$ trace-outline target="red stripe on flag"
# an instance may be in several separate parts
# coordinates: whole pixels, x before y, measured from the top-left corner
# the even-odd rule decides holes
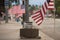
[[[38,24],[39,26],[41,24],[43,20]]]
[[[40,13],[39,14],[40,11],[40,10],[34,13],[35,14],[31,17],[33,18],[39,15]]]
[[[35,20],[41,17],[42,16],[38,16],[38,17],[33,20]]]
[[[53,4],[49,4],[48,6],[55,6]]]
[[[37,23],[41,20],[43,20],[42,11],[41,9],[40,11],[41,19],[37,20],[36,23]]]
[[[31,18],[37,17],[35,16],[39,16],[39,14],[35,15]]]
[[[54,3],[53,2],[49,2],[49,6],[54,6]]]
[[[54,8],[47,8],[50,10],[54,10]]]
[[[45,3],[46,10],[48,7],[46,3],[45,1],[44,5]]]
[[[45,2],[43,6],[44,8],[46,14],[47,9],[45,5]]]
[[[34,13],[36,14],[40,12],[40,10],[36,12]]]
[[[41,21],[39,20],[42,20],[42,16],[41,19],[40,19],[35,22],[37,23]]]
[[[42,7],[44,14],[46,13],[43,5],[42,6]]]

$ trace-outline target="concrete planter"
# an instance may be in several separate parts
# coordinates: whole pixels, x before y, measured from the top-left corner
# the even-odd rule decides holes
[[[23,38],[37,38],[39,35],[39,30],[37,29],[20,29],[20,37]]]

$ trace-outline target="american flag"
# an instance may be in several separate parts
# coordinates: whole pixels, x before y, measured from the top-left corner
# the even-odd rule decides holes
[[[24,13],[25,13],[25,5],[21,5],[21,12]]]
[[[25,9],[25,5],[21,5],[21,9]]]
[[[18,17],[20,16],[24,16],[23,15],[25,12],[25,5],[18,5],[18,9],[17,12],[19,13]]]
[[[54,9],[53,6],[54,6],[52,2],[54,1],[52,0],[46,0],[42,6],[42,8],[38,11],[32,15],[32,19],[39,25],[43,22],[44,16],[47,11],[48,8],[49,10],[52,9],[53,10]]]
[[[47,0],[48,4],[48,10],[54,10],[54,0]]]
[[[23,15],[24,12],[25,14],[25,6],[24,5],[20,6],[22,5],[16,5],[14,6],[8,10],[10,14],[11,13],[15,15],[16,14],[18,14],[18,17]]]

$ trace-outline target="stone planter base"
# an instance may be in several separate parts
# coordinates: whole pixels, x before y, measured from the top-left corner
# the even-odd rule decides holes
[[[37,29],[20,29],[20,37],[23,38],[40,38],[39,35],[39,30]]]

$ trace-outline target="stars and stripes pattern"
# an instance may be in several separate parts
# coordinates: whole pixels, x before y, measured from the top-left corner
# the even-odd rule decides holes
[[[32,15],[32,19],[38,24],[36,25],[40,25],[43,21],[45,14],[47,12],[47,8],[49,10],[53,9],[52,10],[54,9],[53,5],[54,6],[53,2],[52,4],[53,0],[47,0],[49,1],[46,0],[42,6],[42,8],[38,11]]]

